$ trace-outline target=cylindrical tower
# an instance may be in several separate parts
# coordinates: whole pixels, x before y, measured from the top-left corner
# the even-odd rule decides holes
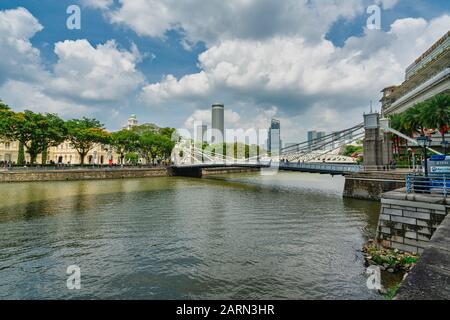
[[[213,104],[212,107],[212,143],[217,144],[215,143],[220,143],[224,142],[225,137],[224,136],[224,105],[222,104]]]

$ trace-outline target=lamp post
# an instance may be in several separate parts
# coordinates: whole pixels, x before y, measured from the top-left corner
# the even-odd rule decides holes
[[[442,147],[443,145],[443,150],[444,156],[446,156],[449,144],[450,144],[448,141],[444,140],[441,143]]]
[[[431,145],[432,140],[427,136],[423,135],[421,135],[421,136],[417,138],[418,145],[421,147],[422,147],[424,156],[424,161],[425,177],[428,177],[428,162],[427,147],[428,149]]]

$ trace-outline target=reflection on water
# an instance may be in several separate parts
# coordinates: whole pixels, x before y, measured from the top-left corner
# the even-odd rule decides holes
[[[161,178],[126,180],[8,184],[0,186],[0,298],[62,298],[225,299],[241,298],[252,299],[288,298],[293,299],[357,299],[378,298],[377,294],[367,290],[363,258],[359,251],[366,239],[376,228],[379,207],[377,203],[342,199],[343,178],[297,173],[282,173],[275,176],[261,176],[256,174],[223,176],[205,179]],[[82,277],[82,290],[72,292],[66,288],[66,268],[70,265],[80,265]]]

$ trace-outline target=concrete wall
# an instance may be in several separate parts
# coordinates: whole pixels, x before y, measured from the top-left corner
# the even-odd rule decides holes
[[[0,182],[23,182],[46,181],[60,181],[83,180],[112,179],[158,177],[167,176],[167,170],[164,168],[155,168],[153,169],[107,169],[85,170],[42,170],[18,172],[0,172]]]
[[[345,177],[345,183],[343,195],[348,198],[354,198],[358,199],[379,201],[383,193],[405,187],[405,174],[400,174],[385,172],[376,172],[370,173],[362,173],[349,175]]]
[[[417,253],[422,253],[433,235],[450,210],[450,199],[447,200],[441,196],[422,194],[424,195],[410,194],[406,194],[404,190],[398,190],[384,194],[381,200],[382,204],[379,221],[377,237],[381,245],[391,248],[395,248],[403,251]]]
[[[209,169],[203,169],[202,172],[202,176],[219,175],[226,174],[241,173],[245,173],[260,172],[261,169],[257,168],[211,168]]]

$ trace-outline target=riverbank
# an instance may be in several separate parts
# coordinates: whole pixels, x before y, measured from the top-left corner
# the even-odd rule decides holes
[[[347,175],[345,178],[345,184],[343,193],[344,197],[365,200],[381,201],[383,193],[406,187],[405,183],[407,172],[401,171],[381,171],[379,172],[364,172]]]
[[[0,183],[25,182],[60,181],[93,180],[114,179],[137,178],[160,177],[167,176],[167,169],[163,167],[159,167],[157,168],[122,168],[89,169],[67,169],[49,170],[43,169],[37,170],[29,169],[25,171],[6,171],[0,172]]]
[[[172,176],[172,170],[168,167],[142,168],[114,168],[87,168],[39,169],[28,168],[21,170],[12,170],[0,171],[0,183],[51,181],[66,181],[89,180],[122,179],[160,177]],[[201,176],[207,176],[228,174],[260,172],[260,168],[245,168],[229,167],[227,168],[210,168],[201,170]]]

